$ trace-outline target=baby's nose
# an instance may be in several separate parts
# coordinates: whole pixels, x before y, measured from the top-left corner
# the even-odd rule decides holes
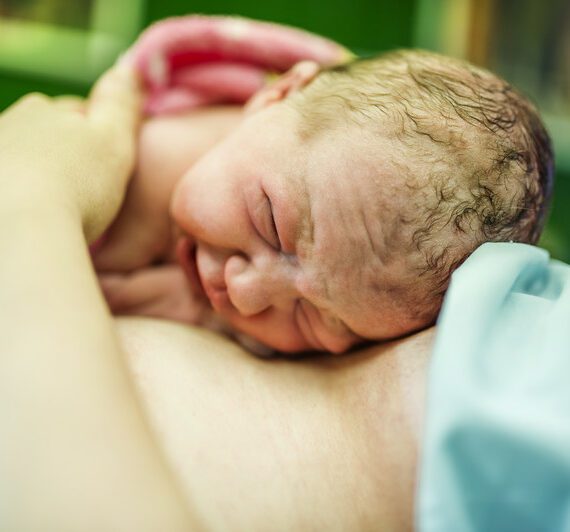
[[[271,307],[285,308],[295,300],[296,294],[293,276],[287,267],[278,260],[266,260],[255,263],[242,256],[236,255],[229,258],[225,267],[225,279],[229,298],[236,309],[244,316],[250,316],[255,315]]]

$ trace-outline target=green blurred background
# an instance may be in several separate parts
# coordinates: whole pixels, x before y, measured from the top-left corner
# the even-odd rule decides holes
[[[553,0],[539,3],[532,0],[384,0],[329,0],[325,3],[318,0],[273,0],[264,2],[250,0],[128,0],[139,4],[136,18],[129,27],[121,30],[124,44],[132,42],[138,31],[152,22],[169,16],[193,13],[216,14],[234,14],[298,26],[337,40],[358,53],[368,53],[401,47],[422,46],[446,51],[453,54],[457,51],[453,39],[462,43],[467,32],[478,47],[467,55],[476,62],[485,62],[520,87],[519,77],[525,76],[524,56],[518,70],[511,67],[517,64],[516,51],[520,49],[528,57],[528,27],[523,25],[518,33],[512,30],[507,39],[504,34],[505,23],[495,14],[494,27],[488,13],[498,13],[499,8],[511,28],[513,23],[508,10],[514,7],[532,27],[534,40],[544,42],[546,51],[552,50],[552,28],[536,24],[537,16],[560,24],[560,13],[567,15],[567,19],[556,31],[570,33],[570,10],[564,10],[568,0]],[[565,148],[570,145],[570,86],[567,79],[560,80],[545,73],[543,63],[549,65],[547,53],[535,60],[534,70],[538,72],[533,78],[551,85],[562,83],[559,93],[563,95],[555,103],[550,92],[536,89],[537,84],[528,83],[526,89],[540,106],[555,117],[551,127],[559,153],[553,208],[547,230],[541,243],[557,258],[570,262],[570,149]],[[69,76],[49,77],[18,69],[2,69],[2,28],[0,24],[0,110],[5,108],[23,94],[32,91],[40,91],[52,95],[66,93],[87,94],[89,82]],[[0,0],[0,17],[26,18],[32,9],[37,20],[56,21],[58,25],[85,31],[86,17],[100,0]],[[470,26],[458,22],[473,5],[477,6],[477,13],[470,12],[468,17],[475,17]],[[114,17],[121,18],[122,3],[116,1],[112,4]],[[490,42],[487,49],[480,48],[480,42]],[[561,44],[570,50],[570,38]],[[69,50],[61,50],[63,62]],[[493,39],[492,31],[502,37]],[[548,72],[557,72],[555,64]],[[570,61],[570,52],[565,57]]]

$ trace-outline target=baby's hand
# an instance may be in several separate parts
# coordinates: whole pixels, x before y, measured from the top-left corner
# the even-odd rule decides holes
[[[111,311],[115,315],[143,316],[171,320],[184,323],[202,326],[233,338],[252,353],[264,357],[272,356],[274,351],[248,336],[233,330],[228,323],[213,311],[208,302],[192,293],[181,267],[175,264],[140,269],[133,273],[121,274],[99,274],[100,285]]]
[[[160,318],[191,324],[202,324],[211,312],[208,304],[191,293],[181,267],[175,264],[140,269],[132,273],[121,273],[99,274],[99,280],[101,288],[112,313],[116,315],[133,315]]]

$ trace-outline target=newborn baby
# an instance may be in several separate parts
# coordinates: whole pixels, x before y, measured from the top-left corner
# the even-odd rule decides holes
[[[162,171],[143,183],[136,181],[144,173],[144,150],[153,150],[152,142],[141,145],[141,164],[123,211],[95,259],[99,271],[130,273],[101,278],[111,308],[118,312],[136,312],[137,290],[149,290],[138,276],[142,267],[167,268],[168,276],[154,278],[155,294],[142,300],[158,298],[162,290],[179,299],[175,304],[140,312],[201,323],[216,321],[243,336],[282,352],[318,350],[340,353],[363,341],[392,339],[431,325],[436,318],[452,272],[484,241],[536,242],[544,225],[552,184],[553,161],[549,138],[534,107],[505,82],[486,71],[460,61],[422,51],[400,51],[320,71],[315,63],[303,62],[271,86],[259,92],[247,106],[244,117],[226,116],[204,136],[221,137],[231,126],[235,128],[194,163],[192,147],[184,147],[176,127],[170,135],[180,148],[177,156],[164,154]],[[166,217],[166,206],[153,208],[148,198],[165,203],[153,186],[167,198],[175,185],[170,209],[177,228],[172,232]],[[183,167],[190,166],[178,183],[168,166]],[[167,265],[175,257],[185,273],[184,282],[178,266]]]

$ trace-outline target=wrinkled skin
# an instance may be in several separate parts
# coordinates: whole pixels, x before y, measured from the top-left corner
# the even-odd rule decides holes
[[[364,340],[393,338],[423,326],[404,317],[394,288],[411,282],[404,258],[379,247],[392,227],[395,212],[405,209],[405,198],[398,194],[397,147],[387,138],[372,137],[357,127],[328,132],[306,143],[298,132],[299,114],[283,99],[317,73],[308,63],[289,74],[254,98],[243,121],[236,114],[221,119],[214,134],[189,120],[183,127],[172,118],[160,125],[149,123],[142,133],[139,168],[122,213],[95,261],[100,272],[135,271],[126,277],[102,276],[102,286],[115,313],[149,315],[179,319],[187,313],[189,323],[209,323],[212,317],[211,306],[224,323],[282,352],[321,350],[339,353]],[[178,269],[163,266],[175,262],[176,248],[189,280],[186,284]],[[202,156],[194,141],[201,134],[209,140],[202,143]],[[169,195],[173,192],[170,209],[175,225],[168,218]],[[139,270],[154,264],[153,272]]]

